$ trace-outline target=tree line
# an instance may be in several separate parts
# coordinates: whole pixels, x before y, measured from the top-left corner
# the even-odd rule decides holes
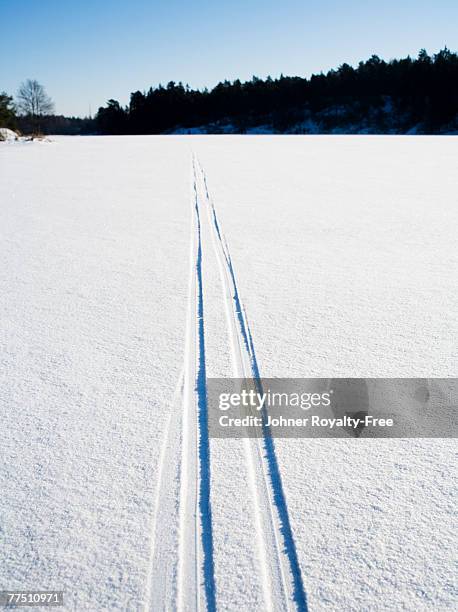
[[[332,131],[340,126],[341,131],[351,131],[351,125],[359,125],[370,118],[373,131],[402,133],[417,125],[422,133],[439,133],[445,131],[458,131],[458,54],[445,48],[430,56],[423,48],[415,59],[408,57],[387,62],[375,55],[353,67],[346,63],[326,73],[314,74],[309,78],[284,76],[262,79],[255,77],[246,82],[224,80],[210,90],[191,89],[188,85],[174,82],[131,93],[129,105],[123,106],[116,100],[110,99],[105,106],[100,107],[95,118],[74,118],[54,114],[52,102],[41,85],[31,79],[21,85],[15,101],[7,93],[0,94],[0,126],[18,129],[25,133],[36,132],[63,134],[160,134],[180,130],[184,132],[203,127],[204,131],[217,133],[225,127],[230,131],[242,133],[257,126],[265,125],[274,132],[307,131],[305,120],[314,120],[320,131]]]
[[[458,56],[446,48],[431,56],[423,49],[415,60],[410,57],[387,62],[374,55],[366,61],[361,61],[355,69],[346,63],[326,74],[314,74],[309,78],[287,77],[259,79],[255,77],[243,84],[240,80],[220,82],[212,90],[197,90],[172,81],[165,86],[152,87],[146,92],[136,91],[131,94],[129,104],[123,108],[117,100],[109,100],[106,106],[100,108],[96,116],[98,132],[105,134],[162,134],[183,127],[190,128],[224,122],[232,124],[236,131],[244,132],[247,127],[268,122],[279,133],[304,118],[304,110],[313,115],[332,107],[342,106],[351,107],[356,115],[363,115],[368,107],[382,104],[388,97],[394,105],[393,112],[409,115],[409,122],[421,123],[425,131],[435,132],[455,118],[458,110]]]
[[[423,48],[415,59],[408,57],[387,62],[374,55],[354,68],[346,63],[326,73],[314,74],[308,79],[299,77],[255,78],[243,83],[239,80],[219,82],[213,89],[195,90],[181,83],[169,82],[165,87],[160,85],[145,92],[137,91],[130,94],[130,103],[124,107],[113,99],[98,110],[96,119],[98,132],[106,134],[155,134],[166,133],[181,127],[189,128],[226,122],[234,126],[234,131],[243,132],[250,126],[265,123],[270,124],[275,131],[282,132],[303,119],[304,114],[326,116],[329,125],[339,123],[342,109],[350,109],[356,120],[371,108],[383,105],[389,99],[392,113],[407,118],[409,124],[422,124],[423,131],[434,133],[455,119],[458,111],[458,55],[446,48],[431,56]],[[326,108],[335,110],[326,114]]]

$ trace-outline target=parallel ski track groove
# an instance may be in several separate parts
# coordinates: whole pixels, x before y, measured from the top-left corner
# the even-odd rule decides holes
[[[195,207],[197,223],[198,245],[196,269],[197,269],[198,291],[198,324],[199,348],[198,371],[196,385],[198,397],[199,443],[199,457],[200,477],[199,504],[202,526],[202,543],[204,555],[203,568],[208,611],[213,612],[216,608],[216,599],[214,573],[213,546],[213,536],[210,491],[210,453],[208,429],[208,408],[207,404],[205,346],[204,311],[204,300],[202,270],[202,253],[201,224],[197,193],[197,185],[195,185]]]
[[[161,529],[160,512],[170,512],[170,519],[174,514],[173,502],[171,498],[171,482],[175,481],[175,487],[178,488],[177,481],[181,467],[181,463],[175,455],[179,446],[179,435],[178,430],[181,425],[181,409],[183,390],[184,369],[182,369],[170,403],[170,409],[167,419],[158,462],[156,491],[154,499],[153,510],[150,529],[150,554],[147,571],[144,600],[144,612],[148,612],[159,609],[161,596],[165,601],[168,588],[173,593],[176,588],[176,568],[173,562],[164,565],[164,559],[175,538],[171,530],[167,530],[166,537]],[[162,559],[162,567],[158,567]],[[174,596],[169,593],[169,598]]]
[[[291,598],[296,605],[296,609],[300,612],[306,612],[308,608],[304,586],[293,535],[273,438],[266,423],[266,414],[263,410],[263,435],[262,442],[257,439],[253,441],[257,446],[258,457],[256,458],[265,479],[264,483],[258,484],[258,495],[262,495],[263,484],[268,485],[266,504],[274,530],[275,546],[275,553],[279,558],[277,564],[282,593],[277,594],[278,600],[284,597],[286,601],[277,601],[277,605],[282,605],[282,609],[289,609],[288,582],[283,572],[278,537],[281,537],[292,580],[292,589]],[[242,306],[234,269],[227,242],[223,236],[214,203],[210,197],[206,175],[202,165],[198,163],[203,183],[208,214],[213,233],[215,254],[221,263],[215,239],[219,242],[221,252],[226,264],[226,271],[220,269],[222,283],[225,287],[224,292],[227,297],[232,293],[232,310],[238,322],[237,340],[232,339],[233,347],[239,345],[239,357],[234,352],[234,359],[240,361],[239,367],[243,371],[238,374],[244,378],[253,378],[258,392],[262,393],[262,384],[252,335],[245,310]],[[245,348],[249,363],[247,368],[244,364],[241,344]],[[280,525],[275,529],[275,514],[273,504],[277,513]],[[231,280],[232,292],[227,281],[227,272]],[[265,560],[267,551],[262,556]],[[268,479],[265,473],[267,467]],[[232,327],[228,320],[228,327]],[[237,374],[237,365],[234,366]],[[260,441],[263,448],[259,447]],[[267,599],[266,604],[271,604]]]
[[[192,210],[190,258],[190,275],[185,355],[184,394],[183,409],[182,476],[180,494],[180,532],[177,610],[201,610],[203,606],[208,612],[216,612],[216,601],[213,554],[213,534],[210,489],[210,451],[208,431],[204,305],[204,294],[202,268],[203,256],[200,212],[197,191],[196,174],[193,160],[192,189]]]
[[[219,269],[235,376],[244,379],[253,379],[257,390],[262,393],[262,384],[252,335],[245,308],[242,304],[230,253],[208,188],[206,173],[193,153],[191,175],[192,194],[191,198],[190,263],[188,304],[184,364],[172,401],[171,410],[167,421],[158,464],[158,479],[150,531],[151,544],[144,603],[144,612],[175,609],[181,612],[201,611],[216,612],[217,608],[214,565],[214,552],[211,498],[211,473],[206,374],[203,262],[207,247],[202,244],[201,208],[206,210],[213,246]],[[248,472],[256,524],[256,536],[265,609],[274,612],[290,610],[292,602],[297,612],[308,612],[307,603],[274,443],[266,424],[264,411],[263,435],[261,439],[244,439]],[[176,472],[175,482],[179,492],[179,506],[177,514],[178,540],[178,556],[176,562],[162,567],[160,562],[170,551],[172,535],[161,541],[160,514],[170,511],[170,475]],[[181,415],[173,425],[177,398],[182,402]],[[175,466],[168,466],[167,458],[175,459]],[[178,432],[181,419],[181,451]],[[201,201],[199,184],[205,190]]]

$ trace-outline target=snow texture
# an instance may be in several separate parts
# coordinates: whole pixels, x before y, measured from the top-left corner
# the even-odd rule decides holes
[[[249,375],[255,364],[263,377],[456,377],[457,297],[457,139],[453,137],[294,136],[165,136],[161,137],[54,137],[52,145],[0,146],[0,417],[2,442],[0,446],[0,589],[63,589],[66,610],[366,610],[455,610],[457,593],[452,565],[457,545],[454,529],[456,462],[455,440],[276,440],[273,448],[253,440],[208,440],[205,435],[204,376]]]

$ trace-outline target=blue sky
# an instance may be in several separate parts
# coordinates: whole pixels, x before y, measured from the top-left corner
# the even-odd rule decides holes
[[[375,53],[386,59],[417,53],[422,46],[433,53],[446,45],[453,50],[458,49],[458,0],[276,0],[234,0],[230,2],[219,0],[169,0],[162,2],[151,0],[0,0],[0,22],[2,26],[0,41],[0,89],[14,95],[20,82],[29,77],[36,78],[44,84],[55,103],[57,112],[85,116],[91,107],[93,112],[109,98],[115,98],[124,104],[128,102],[130,92],[173,80],[188,83],[193,87],[214,86],[219,80],[283,74],[308,76],[313,72],[325,71],[344,62],[355,64]]]

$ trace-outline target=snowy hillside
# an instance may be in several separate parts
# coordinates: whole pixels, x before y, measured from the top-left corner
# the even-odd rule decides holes
[[[78,611],[112,610],[345,611],[453,610],[456,606],[453,565],[457,543],[453,528],[456,499],[452,485],[456,472],[455,441],[442,439],[277,439],[273,445],[257,439],[208,439],[202,390],[206,377],[250,376],[254,354],[262,377],[456,377],[457,297],[457,139],[437,137],[265,136],[54,137],[52,145],[0,146],[0,359],[0,487],[0,589],[55,589],[64,592],[64,609]],[[245,313],[241,318],[234,292]]]
[[[14,141],[18,139],[18,135],[12,130],[8,128],[4,128],[0,127],[0,141]]]

